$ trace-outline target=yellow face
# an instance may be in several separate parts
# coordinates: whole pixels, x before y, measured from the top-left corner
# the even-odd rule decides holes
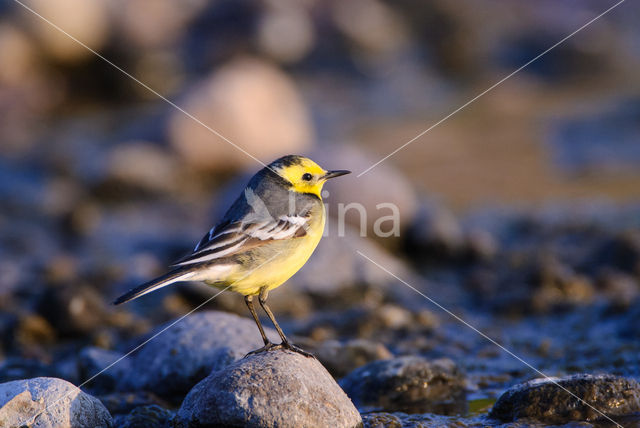
[[[328,171],[325,170],[308,158],[300,158],[299,162],[295,164],[281,167],[276,172],[291,183],[294,190],[301,193],[309,193],[314,194],[321,198],[321,191],[324,183],[327,179],[326,175]]]

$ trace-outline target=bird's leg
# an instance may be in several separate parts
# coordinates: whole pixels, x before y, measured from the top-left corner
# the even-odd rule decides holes
[[[262,288],[259,295],[259,302],[264,311],[265,311],[273,324],[282,340],[282,343],[278,346],[301,354],[307,357],[314,357],[313,355],[297,347],[289,342],[284,333],[278,324],[270,308],[266,305],[266,301],[268,296],[268,288]]]
[[[246,355],[250,355],[271,349],[275,345],[270,342],[265,333],[254,307],[253,302],[253,296],[248,294],[245,298],[245,302],[255,322],[258,327],[263,340],[265,345],[264,347],[257,350],[251,352]]]

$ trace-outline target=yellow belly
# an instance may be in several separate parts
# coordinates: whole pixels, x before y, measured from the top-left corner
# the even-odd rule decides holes
[[[281,241],[273,241],[261,247],[258,251],[247,254],[242,260],[243,261],[224,282],[208,283],[221,289],[229,286],[229,290],[245,295],[257,295],[263,287],[271,290],[281,285],[297,272],[307,261],[317,246],[323,234],[325,222],[324,209],[316,222],[311,224],[305,236]]]

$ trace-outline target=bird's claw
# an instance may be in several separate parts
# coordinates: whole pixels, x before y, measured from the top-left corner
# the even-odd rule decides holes
[[[286,343],[281,344],[282,347],[291,351],[294,352],[298,353],[306,357],[311,358],[315,358],[315,357],[312,353],[307,352],[300,348],[288,342],[284,342]]]
[[[246,357],[244,358],[264,352],[274,351],[280,349],[286,349],[300,354],[306,357],[315,358],[315,356],[288,342],[284,342],[280,344],[268,343],[264,346],[260,348],[250,352],[244,356]]]

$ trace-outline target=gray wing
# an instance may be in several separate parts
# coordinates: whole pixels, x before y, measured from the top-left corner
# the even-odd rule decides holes
[[[193,253],[175,263],[173,266],[183,266],[198,263],[211,262],[223,258],[229,257],[275,240],[280,240],[306,236],[310,215],[294,215],[292,216],[282,216],[277,219],[272,218],[249,222],[241,221],[221,224],[210,230],[195,248]]]

